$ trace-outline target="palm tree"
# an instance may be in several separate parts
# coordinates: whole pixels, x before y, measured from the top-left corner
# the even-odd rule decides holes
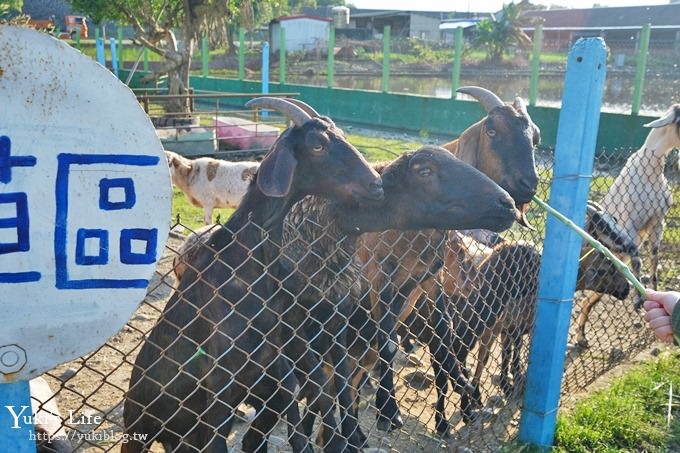
[[[476,29],[477,35],[474,41],[474,46],[478,48],[482,48],[486,50],[488,60],[495,63],[499,63],[502,59],[504,53],[509,46],[529,46],[532,42],[529,37],[521,28],[526,25],[533,22],[536,18],[530,18],[523,15],[529,4],[524,1],[518,4],[512,3],[504,5],[501,11],[496,15],[492,14],[490,19],[485,19],[477,23]]]

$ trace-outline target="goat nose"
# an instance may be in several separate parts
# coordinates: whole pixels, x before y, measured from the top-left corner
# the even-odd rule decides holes
[[[519,182],[519,189],[528,192],[535,193],[536,191],[538,181],[536,177],[523,177]]]
[[[381,180],[377,180],[369,184],[369,193],[372,198],[382,198],[384,195],[383,185]]]
[[[515,204],[512,198],[507,195],[504,195],[500,197],[499,203],[499,207],[503,209],[510,210],[514,210],[515,208]]]

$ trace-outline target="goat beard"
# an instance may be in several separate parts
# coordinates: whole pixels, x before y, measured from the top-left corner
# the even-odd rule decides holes
[[[518,221],[519,224],[527,228],[531,231],[536,231],[535,227],[532,226],[528,220],[526,216],[526,214],[529,208],[529,203],[524,203],[517,207],[520,212],[520,218]]]

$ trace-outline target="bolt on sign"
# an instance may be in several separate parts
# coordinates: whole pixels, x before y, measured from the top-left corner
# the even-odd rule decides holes
[[[44,34],[20,27],[0,26],[0,311],[4,325],[0,331],[0,383],[30,379],[59,364],[81,356],[95,349],[122,328],[143,298],[168,235],[171,197],[169,174],[162,147],[148,118],[140,107],[133,93],[102,66],[63,43]]]

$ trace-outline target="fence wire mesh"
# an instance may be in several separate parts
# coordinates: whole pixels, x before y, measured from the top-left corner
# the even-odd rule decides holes
[[[368,447],[394,451],[493,451],[516,435],[520,415],[546,214],[533,207],[528,216],[538,231],[515,227],[499,235],[481,231],[449,232],[434,231],[370,233],[355,241],[339,236],[318,202],[307,198],[288,214],[281,255],[253,265],[257,248],[266,247],[265,240],[232,243],[228,248],[243,257],[236,269],[253,268],[260,272],[239,284],[243,299],[225,301],[220,294],[230,270],[220,259],[228,233],[221,225],[194,231],[177,221],[144,300],[126,326],[97,351],[45,373],[63,418],[63,431],[76,451],[135,451],[136,441],[150,442],[155,436],[172,452],[180,435],[195,446],[228,446],[236,450],[256,450],[263,441],[274,451],[294,451],[308,434],[322,451],[341,451],[355,415],[361,432],[349,438]],[[635,295],[599,255],[583,248],[562,394],[580,392],[601,374],[649,345],[652,339],[634,306]],[[658,288],[678,288],[677,268],[680,235],[678,211],[671,209],[659,251]],[[590,199],[602,202],[631,150],[619,150],[597,158]],[[538,195],[546,199],[552,176],[552,152],[537,156],[541,179]],[[643,241],[640,248],[643,279],[651,275],[648,260],[655,248]],[[602,297],[585,318],[585,336],[578,333],[579,318],[594,293]],[[613,205],[623,207],[647,196],[642,192],[632,195],[612,194]],[[589,211],[587,228],[598,235],[607,229]],[[666,172],[677,200],[679,186],[676,171],[669,167]],[[274,265],[286,270],[272,280],[264,276]],[[258,299],[264,287],[276,295],[270,301]],[[392,358],[393,377],[388,374],[385,360]],[[190,445],[184,444],[175,451],[195,451]],[[322,415],[294,422],[311,412]],[[314,418],[311,434],[303,429]],[[149,451],[164,451],[158,442]],[[436,298],[440,287],[445,297]]]

